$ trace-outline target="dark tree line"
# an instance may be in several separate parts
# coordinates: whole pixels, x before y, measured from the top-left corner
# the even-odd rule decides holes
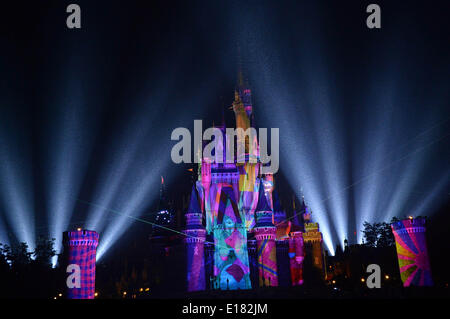
[[[0,297],[5,298],[50,298],[56,294],[57,288],[58,269],[52,268],[51,260],[53,256],[57,256],[54,247],[55,239],[49,239],[42,237],[38,237],[35,250],[31,251],[26,243],[20,243],[13,245],[0,244],[0,281],[2,285],[0,292]]]
[[[380,248],[390,247],[395,246],[395,239],[391,229],[390,225],[401,220],[397,217],[393,217],[389,223],[384,222],[371,224],[366,221],[363,225],[365,229],[362,231],[364,235],[363,244],[369,247]],[[419,215],[416,219],[421,218],[427,218]]]
[[[362,231],[364,235],[363,244],[369,247],[380,248],[391,247],[395,245],[395,239],[390,226],[393,223],[400,220],[395,217],[391,219],[390,223],[383,222],[379,223],[374,223],[372,224],[366,221],[363,225],[364,229]]]

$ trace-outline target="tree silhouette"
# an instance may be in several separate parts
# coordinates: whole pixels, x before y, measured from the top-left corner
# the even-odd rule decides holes
[[[375,223],[371,224],[365,221],[363,225],[365,229],[362,231],[364,235],[364,244],[369,247],[374,247],[380,248],[393,246],[395,243],[395,239],[392,232],[390,224],[393,222],[397,221],[399,219],[393,218],[390,223],[383,222],[381,223]]]
[[[378,239],[379,233],[379,225],[381,225],[377,223],[371,224],[368,222],[364,222],[363,227],[364,225],[364,230],[362,231],[364,235],[364,242],[366,246],[371,247],[376,247]]]
[[[33,255],[35,258],[34,262],[43,266],[51,266],[51,261],[52,257],[56,255],[56,251],[54,250],[55,238],[49,239],[40,236],[37,241],[36,247],[33,253]]]

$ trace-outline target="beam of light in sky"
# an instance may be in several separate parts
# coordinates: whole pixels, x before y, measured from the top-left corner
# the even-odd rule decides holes
[[[346,171],[344,165],[347,159],[346,149],[341,136],[343,129],[339,124],[337,114],[333,114],[333,104],[329,96],[332,91],[323,79],[319,79],[316,75],[310,79],[311,90],[309,90],[311,105],[316,136],[317,136],[317,147],[320,155],[319,158],[324,173],[323,177],[325,181],[325,190],[328,195],[330,209],[329,214],[331,218],[340,243],[343,247],[344,240],[348,237],[347,223],[348,217],[348,207],[346,197],[344,197],[348,194],[339,192],[344,186],[348,184],[344,176]]]
[[[416,157],[421,155],[421,153],[431,146],[444,140],[450,136],[450,134],[445,134],[434,139],[419,147],[396,159],[390,162],[386,163],[375,169],[370,173],[364,177],[357,181],[348,187],[353,187],[361,183],[373,183],[372,180],[376,175],[385,174],[389,180],[394,181],[398,180],[392,178],[392,174],[386,174],[391,170],[406,161],[406,159],[410,160],[414,156]],[[387,216],[387,218],[395,216],[403,216],[405,212],[398,211],[394,213],[391,211],[392,216]],[[410,190],[409,191],[409,198],[414,199],[414,198],[411,194],[413,185],[408,185]],[[376,220],[372,217],[371,221],[385,221],[383,217],[383,219],[378,216]]]
[[[320,156],[315,145],[315,141],[310,132],[314,125],[308,120],[306,112],[302,112],[302,105],[306,102],[288,98],[287,91],[281,87],[275,89],[265,90],[264,104],[255,104],[254,108],[268,119],[269,127],[280,127],[280,157],[284,166],[280,168],[289,175],[288,181],[299,199],[303,194],[307,204],[313,213],[312,217],[314,221],[319,223],[325,245],[333,256],[335,252],[332,234],[336,232],[330,223],[330,216],[323,198],[325,194],[325,182],[322,171],[322,167],[317,160]],[[258,76],[255,81],[255,87],[272,87],[271,82],[278,75],[268,70],[277,69],[276,66],[272,68],[268,67],[258,68]],[[334,219],[341,219],[342,210],[329,213],[338,215]],[[345,229],[344,219],[339,237],[342,237]],[[277,106],[274,112],[273,105]]]
[[[8,233],[5,226],[4,221],[2,218],[2,215],[0,215],[0,244],[3,244],[10,245],[10,243]]]
[[[409,203],[416,204],[417,197],[413,195],[415,187],[422,184],[420,178],[422,172],[426,170],[427,158],[429,154],[425,152],[420,152],[409,159],[405,165],[399,167],[398,170],[402,173],[397,184],[393,190],[392,194],[389,198],[385,212],[384,220],[389,222],[392,217],[397,217],[405,215]],[[440,138],[438,129],[450,119],[448,118],[433,124],[429,121],[422,121],[421,126],[423,130],[417,135],[406,143],[399,145],[399,149],[406,153],[409,149],[419,149],[423,146]]]
[[[280,143],[283,156],[286,160],[286,171],[291,172],[289,181],[296,194],[297,198],[301,198],[304,194],[306,203],[313,213],[312,216],[314,221],[318,222],[323,236],[324,242],[332,255],[334,255],[334,248],[329,220],[326,207],[321,197],[323,193],[323,186],[313,162],[313,157],[309,153],[302,150],[298,138],[289,135],[285,135]],[[303,194],[299,191],[302,190]],[[307,154],[302,154],[304,152]]]
[[[450,193],[448,192],[450,184],[450,171],[448,171],[441,177],[440,177],[433,187],[429,192],[420,194],[415,194],[415,197],[419,199],[419,203],[409,212],[404,212],[414,217],[421,216],[428,216],[432,210],[432,209],[437,207],[449,197],[450,197]]]
[[[118,194],[119,190],[124,179],[131,171],[132,162],[143,143],[144,138],[152,126],[152,117],[140,115],[139,113],[129,126],[128,130],[122,138],[114,138],[114,150],[111,150],[107,157],[108,161],[102,165],[100,179],[101,183],[98,183],[93,196],[93,201],[104,207],[110,207],[111,203]],[[101,222],[104,218],[105,210],[90,206],[88,214],[88,220],[86,226],[87,228],[100,232],[102,227]]]
[[[192,110],[204,111],[208,106],[206,102],[214,96],[213,90],[207,90],[205,86],[196,87],[186,99],[182,101],[183,105],[172,104],[171,88],[181,84],[177,76],[177,69],[174,65],[170,73],[166,74],[167,80],[161,81],[163,85],[157,88],[152,87],[145,90],[141,97],[137,99],[138,111],[125,130],[114,141],[106,158],[108,162],[101,169],[100,177],[90,201],[99,205],[91,205],[88,209],[88,220],[85,226],[100,233],[99,246],[97,252],[97,259],[101,258],[125,232],[131,225],[129,216],[141,216],[152,202],[159,196],[158,187],[159,176],[163,175],[167,185],[172,178],[172,172],[167,170],[170,159],[170,134],[173,129],[179,126],[193,125]],[[105,207],[117,209],[126,215],[114,216],[106,222],[106,216],[111,217]],[[168,104],[178,111],[171,116],[166,114]],[[161,118],[166,119],[161,123]],[[179,100],[174,102],[180,104]]]
[[[321,179],[320,167],[317,164],[314,148],[310,148],[314,142],[309,139],[308,129],[302,130],[298,130],[296,126],[296,117],[304,118],[302,113],[299,117],[297,112],[290,112],[291,108],[285,108],[285,112],[278,112],[272,115],[273,123],[277,123],[282,129],[280,136],[280,158],[284,159],[283,163],[285,165],[282,169],[289,173],[290,178],[288,180],[298,199],[304,194],[306,203],[313,213],[312,217],[314,221],[319,223],[325,245],[331,254],[334,255],[335,251],[333,243],[332,230],[329,220],[326,207],[321,195],[324,191],[323,179]],[[267,102],[269,106],[276,102],[283,107],[289,105],[290,101],[279,96],[273,96]],[[308,128],[308,123],[303,124]]]
[[[15,236],[18,241],[27,243],[30,249],[33,250],[35,246],[34,207],[34,198],[32,190],[32,174],[29,166],[27,166],[27,161],[30,157],[26,149],[26,144],[22,141],[16,145],[21,147],[20,151],[18,152],[8,145],[5,140],[0,148],[0,199],[4,207],[4,211],[9,224],[11,227]]]
[[[46,162],[48,175],[49,177],[47,191],[50,238],[55,238],[56,251],[59,253],[62,246],[62,234],[67,228],[71,220],[75,204],[74,194],[78,194],[82,185],[84,174],[86,170],[92,145],[91,129],[86,124],[88,121],[85,108],[79,87],[72,86],[70,97],[53,115],[57,114],[57,118],[50,130],[46,139],[49,152]],[[52,261],[55,264],[57,257],[55,256]]]
[[[140,180],[132,182],[134,186],[132,194],[127,192],[125,196],[119,196],[117,206],[113,209],[124,213],[121,215],[117,216],[116,220],[109,224],[107,228],[103,231],[99,246],[97,250],[97,260],[100,260],[106,252],[123,234],[127,230],[131,224],[130,220],[127,216],[139,217],[143,212],[154,200],[158,198],[158,192],[154,190],[157,189],[158,181],[157,177],[164,169],[164,165],[154,163],[151,168],[148,168],[147,173],[140,176]],[[126,184],[122,186],[126,189]]]
[[[102,156],[103,162],[101,166],[98,181],[95,186],[91,198],[92,202],[97,203],[99,206],[88,206],[88,218],[84,226],[88,229],[95,230],[100,233],[105,226],[106,216],[107,212],[100,207],[110,207],[117,196],[123,192],[130,194],[134,188],[132,184],[128,190],[123,190],[123,183],[136,168],[133,163],[139,152],[141,152],[145,142],[153,139],[158,142],[158,138],[148,134],[158,130],[154,130],[161,124],[158,120],[164,110],[163,101],[167,100],[171,87],[175,86],[177,64],[174,64],[171,69],[166,71],[163,79],[159,82],[158,87],[150,86],[145,82],[140,94],[140,96],[134,96],[134,102],[127,100],[127,103],[133,105],[129,112],[133,112],[132,117],[123,123],[124,127],[118,127],[111,139],[112,143],[108,147],[106,155]],[[147,165],[151,166],[151,157],[147,157]],[[100,243],[103,241],[100,236]]]
[[[356,180],[363,178],[361,185],[352,190],[354,193],[357,240],[358,244],[362,242],[362,226],[365,221],[370,222],[377,220],[376,213],[382,199],[389,196],[386,190],[392,180],[389,176],[382,174],[375,174],[368,180],[364,180],[364,177],[368,176],[382,166],[387,151],[392,144],[392,131],[389,130],[394,124],[392,114],[392,87],[389,81],[383,89],[383,96],[376,98],[376,102],[369,111],[368,115],[361,119],[362,127],[358,130],[358,134],[363,140],[358,149],[358,159],[353,162],[353,175]],[[367,93],[369,96],[364,99],[366,103],[370,103],[370,93],[376,95],[374,87],[372,91]]]
[[[420,175],[419,174],[422,170],[426,162],[426,156],[422,153],[412,158],[406,162],[403,168],[397,172],[399,175],[397,183],[390,193],[387,200],[387,207],[383,210],[385,214],[384,221],[389,222],[392,217],[397,216],[402,212],[404,212],[406,207],[407,201],[415,197],[411,196],[411,192],[414,186],[418,184]]]
[[[400,104],[397,76],[391,72],[386,73],[389,77],[381,82],[378,76],[370,88],[372,91],[361,93],[363,101],[357,114],[364,114],[362,119],[355,115],[353,121],[355,127],[350,146],[346,146],[342,135],[344,130],[337,114],[341,102],[333,95],[333,89],[326,87],[325,67],[319,64],[320,59],[306,55],[306,59],[299,58],[305,80],[308,85],[302,86],[303,91],[296,94],[299,89],[290,86],[289,76],[282,73],[283,65],[276,56],[270,56],[268,45],[262,45],[252,38],[242,43],[251,43],[250,56],[250,75],[255,74],[253,85],[263,93],[259,103],[254,106],[255,111],[260,111],[267,127],[280,127],[280,141],[281,169],[288,172],[288,180],[300,198],[300,184],[313,213],[313,218],[320,223],[327,246],[332,251],[333,241],[337,238],[341,244],[344,238],[349,238],[348,220],[354,220],[358,243],[362,240],[363,221],[382,222],[387,214],[399,215],[411,196],[410,191],[418,181],[419,173],[424,171],[429,157],[425,151],[429,146],[438,142],[434,140],[429,143],[421,139],[405,149],[400,148],[403,138],[417,129],[424,128],[436,119],[436,114],[428,112],[421,120],[419,125],[410,123],[412,117],[404,116],[407,109],[403,100]],[[349,211],[348,194],[352,195],[354,211]],[[352,181],[348,177],[347,164],[350,160]],[[342,152],[352,148],[352,158]]]
[[[105,227],[101,234],[99,246],[97,250],[97,260],[100,260],[105,254],[124,233],[131,225],[130,216],[135,217],[141,216],[151,203],[159,197],[159,176],[164,175],[165,184],[168,185],[173,177],[168,170],[170,158],[170,148],[165,147],[170,143],[170,135],[157,138],[153,136],[151,145],[147,144],[150,148],[150,153],[142,158],[140,163],[132,163],[136,166],[133,172],[128,172],[126,177],[120,184],[122,192],[116,194],[108,207],[121,212],[124,214],[118,216]],[[189,116],[189,108],[186,108],[183,112],[179,112],[178,116],[172,120],[176,121]],[[109,212],[102,207],[107,207],[102,204],[96,207],[97,211]],[[151,127],[150,123],[146,125]],[[168,139],[162,141],[160,139]]]

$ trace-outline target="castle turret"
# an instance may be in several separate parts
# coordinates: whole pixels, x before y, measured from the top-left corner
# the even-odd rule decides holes
[[[204,246],[206,235],[206,231],[202,223],[202,213],[195,186],[193,186],[188,210],[185,215],[186,221],[186,228],[184,232],[186,235],[185,240],[187,252],[187,291],[193,291],[206,290],[205,280]]]
[[[426,229],[425,224],[425,219],[421,218],[410,218],[393,223],[391,226],[395,239],[398,259],[402,282],[405,287],[412,286],[432,286],[433,284],[427,249],[425,234]]]
[[[95,295],[95,283],[96,261],[96,249],[98,245],[99,236],[97,232],[88,230],[83,230],[79,229],[75,231],[68,231],[63,233],[64,259],[66,270],[69,274],[66,281],[66,297],[69,299],[93,299]]]
[[[273,213],[264,194],[264,189],[260,187],[258,203],[256,210],[256,223],[254,229],[255,236],[257,243],[257,251],[259,278],[259,286],[278,286],[277,262],[276,257],[276,228],[272,221]]]
[[[202,158],[201,171],[201,185],[203,189],[203,196],[204,200],[201,203],[201,208],[205,213],[206,225],[206,229],[209,234],[212,231],[214,223],[214,217],[211,211],[212,207],[211,207],[209,199],[210,195],[210,189],[211,185],[212,177],[211,167],[212,159],[204,157],[206,158]]]
[[[265,178],[262,180],[265,193],[266,196],[268,200],[268,203],[272,210],[274,210],[273,202],[273,198],[272,194],[274,190],[274,182],[273,175],[271,174],[267,174],[263,177]]]
[[[303,263],[304,257],[303,240],[303,236],[302,232],[298,231],[298,232],[290,232],[289,245],[290,268],[291,276],[291,282],[293,286],[302,285],[303,283]]]
[[[317,223],[311,222],[311,211],[306,210],[303,216],[305,222],[304,225],[305,233],[304,231],[303,236],[304,244],[308,246],[308,250],[312,257],[313,266],[320,270],[325,277],[326,268],[325,270],[324,263],[323,242],[323,238],[322,234],[319,230],[319,224]]]

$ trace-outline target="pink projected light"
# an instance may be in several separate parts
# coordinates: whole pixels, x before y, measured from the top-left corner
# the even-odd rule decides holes
[[[80,229],[76,231],[68,231],[63,233],[64,253],[66,262],[66,266],[71,265],[75,265],[79,266],[80,272],[80,287],[67,288],[67,299],[93,299],[95,296],[95,282],[96,260],[96,249],[98,245],[99,235],[96,231],[84,230]]]
[[[425,232],[425,220],[421,218],[416,219],[410,218],[392,224],[391,227],[395,237],[398,259],[402,282],[405,287],[414,286],[432,286],[433,284],[426,243]]]

